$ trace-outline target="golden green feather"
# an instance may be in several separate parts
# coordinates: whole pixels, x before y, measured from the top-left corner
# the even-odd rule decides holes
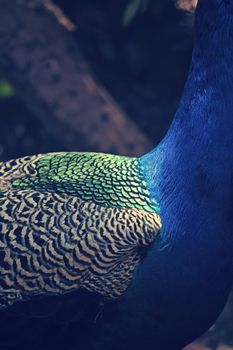
[[[77,153],[58,153],[22,158],[14,163],[10,163],[1,169],[0,166],[0,175],[10,179],[12,188],[17,189],[28,189],[61,193],[65,193],[77,196],[82,199],[106,206],[117,208],[135,208],[145,210],[151,212],[158,211],[158,203],[150,197],[146,182],[144,179],[143,172],[137,158],[127,157],[97,153]]]

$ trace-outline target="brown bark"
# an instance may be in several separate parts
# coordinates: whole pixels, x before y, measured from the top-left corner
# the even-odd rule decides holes
[[[50,129],[67,150],[92,150],[132,155],[139,155],[149,150],[152,145],[148,138],[121,109],[102,86],[95,81],[88,67],[72,34],[61,25],[63,18],[59,24],[55,15],[57,10],[51,12],[51,0],[46,6],[46,1],[34,0],[0,0],[0,68],[6,78],[12,82],[18,94],[37,117],[41,119],[46,127]],[[73,30],[72,23],[68,23]]]

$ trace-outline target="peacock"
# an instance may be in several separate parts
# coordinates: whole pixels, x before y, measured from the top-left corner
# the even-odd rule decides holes
[[[5,317],[20,307],[27,315],[27,305],[34,302],[42,307],[43,297],[48,298],[46,309],[48,313],[54,299],[62,305],[64,313],[69,307],[72,313],[78,315],[72,324],[72,346],[68,335],[66,346],[59,344],[49,345],[48,349],[111,350],[118,349],[134,349],[179,350],[200,335],[212,325],[225,305],[233,283],[233,70],[233,0],[199,0],[196,13],[195,40],[191,66],[181,101],[171,126],[163,141],[150,152],[138,158],[97,153],[74,152],[41,154],[8,161],[0,164],[0,319],[3,324]],[[40,341],[33,343],[33,349],[47,349]],[[42,317],[47,329],[48,346],[51,333],[47,322]],[[55,337],[59,338],[60,328],[56,326]],[[10,330],[8,338],[14,338],[14,331]],[[77,302],[79,306],[74,308],[70,300]],[[28,337],[30,332],[24,327]]]

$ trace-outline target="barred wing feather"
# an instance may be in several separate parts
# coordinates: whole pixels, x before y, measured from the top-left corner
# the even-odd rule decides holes
[[[159,215],[155,213],[135,208],[110,207],[85,200],[73,194],[41,190],[24,186],[12,186],[12,182],[18,179],[23,179],[27,172],[36,176],[35,159],[30,158],[30,162],[26,161],[18,161],[19,166],[14,168],[12,164],[3,163],[0,169],[4,169],[0,179],[0,307],[6,307],[12,304],[17,300],[26,300],[37,294],[62,294],[83,288],[100,294],[107,298],[116,298],[123,294],[129,285],[133,276],[133,272],[140,259],[138,248],[149,245],[155,238],[161,226]]]

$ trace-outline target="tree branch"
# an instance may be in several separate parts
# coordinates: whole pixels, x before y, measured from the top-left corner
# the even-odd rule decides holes
[[[101,85],[96,83],[71,33],[59,24],[54,14],[45,7],[42,1],[36,0],[0,0],[0,7],[5,10],[0,12],[0,43],[1,47],[0,68],[8,80],[12,82],[18,94],[37,117],[41,119],[46,127],[50,129],[66,149],[73,150],[81,149],[132,155],[139,155],[149,150],[152,145],[147,136],[132,122]]]

